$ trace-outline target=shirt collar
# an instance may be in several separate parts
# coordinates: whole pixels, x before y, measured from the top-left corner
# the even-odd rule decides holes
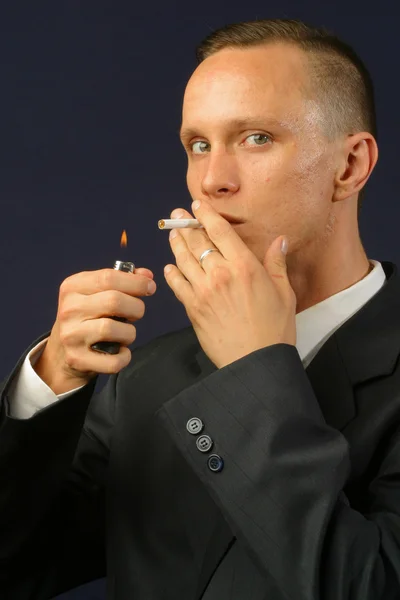
[[[312,306],[296,315],[296,323],[297,339],[296,346],[304,366],[307,367],[325,341],[347,320],[354,314],[379,291],[386,281],[386,276],[381,263],[375,260],[369,260],[373,267],[369,274],[353,285]]]

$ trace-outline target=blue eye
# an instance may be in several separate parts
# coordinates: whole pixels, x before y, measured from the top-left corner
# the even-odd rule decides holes
[[[208,150],[210,145],[206,142],[202,141],[196,141],[191,145],[191,149],[194,155],[195,154],[200,154],[204,153]]]
[[[270,141],[272,139],[266,134],[257,133],[251,135],[246,138],[247,141],[251,138],[253,138],[255,143],[254,145],[255,145],[259,146],[264,145]],[[252,145],[253,145],[253,144],[249,144]]]

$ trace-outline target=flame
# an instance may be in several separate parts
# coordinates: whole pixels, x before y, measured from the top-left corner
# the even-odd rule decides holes
[[[121,236],[121,241],[120,243],[121,247],[126,247],[127,245],[127,235],[125,230],[123,230],[123,232]]]

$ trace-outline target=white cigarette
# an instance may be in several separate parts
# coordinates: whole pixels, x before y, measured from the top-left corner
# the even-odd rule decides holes
[[[159,229],[187,228],[204,228],[197,219],[162,219],[158,221],[158,225]]]

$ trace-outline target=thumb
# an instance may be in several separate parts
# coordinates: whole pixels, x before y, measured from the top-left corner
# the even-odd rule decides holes
[[[288,246],[288,240],[286,236],[280,236],[275,239],[268,249],[264,258],[263,263],[264,267],[271,276],[278,277],[286,277],[286,257]]]

